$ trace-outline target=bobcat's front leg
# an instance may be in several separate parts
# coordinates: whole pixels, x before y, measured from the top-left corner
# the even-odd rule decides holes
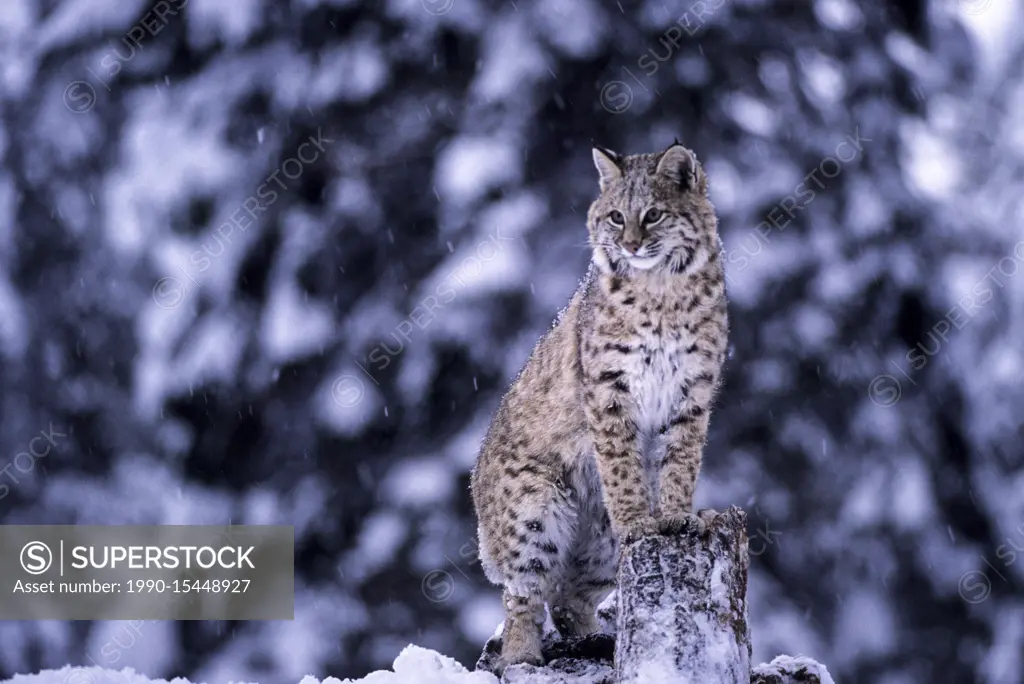
[[[689,397],[666,426],[666,448],[659,480],[659,505],[662,518],[662,527],[669,531],[683,524],[692,516],[693,497],[699,475],[703,451],[708,432],[711,406],[717,383],[718,373],[706,372],[698,376],[687,392]]]
[[[600,366],[584,370],[584,406],[590,435],[596,451],[597,464],[605,501],[613,528],[622,542],[657,532],[657,523],[651,513],[651,501],[638,449],[638,428],[634,418],[635,406],[622,369]]]
[[[692,502],[701,464],[703,448],[708,428],[707,411],[701,407],[692,407],[682,411],[669,425],[667,433],[667,443],[660,477],[659,506],[665,525],[670,527],[681,523],[682,519],[692,515]]]

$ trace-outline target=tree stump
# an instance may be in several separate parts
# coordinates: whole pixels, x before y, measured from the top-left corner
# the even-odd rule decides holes
[[[617,638],[615,652],[616,681],[622,684],[645,684],[651,682],[671,682],[681,684],[751,684],[751,652],[746,601],[748,550],[745,514],[736,506],[722,513],[704,512],[706,527],[701,534],[696,519],[673,535],[645,537],[623,546],[618,578]]]

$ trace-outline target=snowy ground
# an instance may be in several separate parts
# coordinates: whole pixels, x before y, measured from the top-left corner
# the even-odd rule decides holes
[[[361,684],[462,684],[497,684],[498,680],[493,674],[482,672],[471,672],[454,660],[430,650],[411,645],[403,650],[394,662],[393,671],[379,671],[359,680],[328,678],[321,681],[311,676],[304,677],[298,684],[353,684],[357,681]],[[148,678],[128,668],[119,671],[97,667],[81,667],[68,666],[58,670],[45,670],[37,674],[16,676],[1,684],[191,684],[182,677],[169,680]],[[228,684],[243,684],[240,682],[232,682]]]
[[[498,679],[490,673],[470,671],[454,660],[430,650],[411,645],[403,650],[394,662],[393,671],[378,671],[358,680],[329,677],[321,681],[311,676],[304,677],[298,684],[498,684]],[[94,667],[84,668],[68,666],[59,670],[45,670],[37,674],[16,676],[0,684],[191,684],[181,677],[170,680],[148,678],[128,668],[119,671]],[[809,658],[780,656],[769,664],[756,667],[754,674],[765,676],[805,673],[819,675],[822,684],[835,684],[826,668]]]

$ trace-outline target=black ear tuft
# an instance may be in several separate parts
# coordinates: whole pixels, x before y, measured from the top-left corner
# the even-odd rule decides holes
[[[610,150],[594,146],[592,151],[593,161],[599,173],[599,184],[603,192],[612,182],[621,178],[622,174],[622,170],[619,165],[620,159],[619,155]]]
[[[608,157],[613,161],[617,163],[620,161],[620,155],[617,153],[607,148],[596,145],[592,146],[601,152]]]

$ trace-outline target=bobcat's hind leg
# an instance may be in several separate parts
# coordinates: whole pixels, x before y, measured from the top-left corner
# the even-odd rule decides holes
[[[551,611],[555,626],[562,638],[583,637],[601,631],[596,617],[596,608],[603,596],[599,597],[592,593],[583,591],[575,591],[559,595],[551,601]]]
[[[550,601],[552,617],[559,634],[564,638],[583,637],[601,631],[596,616],[597,605],[614,589],[616,576],[618,555],[618,543],[612,531],[608,515],[603,506],[597,505],[585,510],[580,519],[580,528],[569,558],[565,580],[556,590]]]
[[[542,663],[541,642],[545,601],[565,579],[566,560],[575,528],[576,510],[566,498],[566,493],[554,482],[535,480],[513,493],[493,515],[482,519],[481,531],[489,577],[504,585],[503,602],[506,617],[501,658],[498,663],[501,670],[514,663]]]
[[[505,625],[502,634],[502,650],[497,670],[499,675],[507,666],[522,663],[537,665],[544,665],[541,649],[542,626],[544,621],[544,603],[539,595],[525,596],[514,596],[506,589],[503,593],[505,616]]]

